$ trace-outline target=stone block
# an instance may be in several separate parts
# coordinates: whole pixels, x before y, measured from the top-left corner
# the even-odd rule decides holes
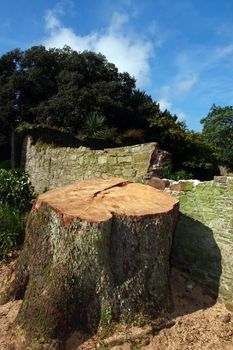
[[[114,168],[116,169],[112,169],[112,171],[113,175],[117,176],[121,176],[122,174],[122,169],[118,168]]]
[[[227,181],[227,177],[225,176],[214,176],[214,181],[217,182],[222,183],[226,183]]]
[[[118,163],[132,163],[133,162],[133,158],[130,156],[120,156],[122,157],[118,157]]]
[[[141,146],[139,145],[135,145],[137,146],[132,146],[131,151],[134,153],[140,152],[141,148]]]
[[[123,177],[127,177],[128,178],[132,177],[132,169],[124,169],[123,172]]]
[[[111,165],[116,165],[117,163],[117,157],[113,156],[109,156],[108,159],[108,164]]]
[[[144,175],[148,174],[147,173],[148,168],[147,164],[144,163],[146,162],[140,162],[142,163],[133,164],[134,168],[136,168],[138,171],[143,172]]]
[[[173,191],[185,191],[185,187],[187,186],[187,182],[180,180],[178,182],[174,182],[170,184],[170,190]]]
[[[84,158],[85,157],[81,156],[79,158],[78,156],[77,162],[78,160],[78,164],[82,165],[84,160]]]
[[[70,159],[73,160],[77,160],[78,156],[77,154],[72,154],[71,156],[70,154]]]
[[[134,154],[133,159],[135,163],[142,162],[147,162],[149,163],[150,158],[148,153],[137,153],[139,154]]]
[[[107,163],[107,156],[103,155],[104,156],[99,156],[98,159],[98,164],[102,165]]]
[[[164,190],[166,186],[166,184],[165,180],[161,179],[157,177],[154,177],[150,179],[148,183],[148,185],[149,185],[160,190]]]

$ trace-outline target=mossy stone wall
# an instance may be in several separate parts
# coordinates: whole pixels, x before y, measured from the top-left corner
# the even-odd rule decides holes
[[[172,261],[173,265],[189,273],[192,279],[200,284],[210,293],[217,297],[219,301],[225,303],[233,311],[233,177],[216,177],[214,181],[210,181],[201,183],[185,194],[180,196],[180,216],[174,238]]]
[[[148,175],[148,171],[152,155],[159,147],[156,142],[116,148],[111,148],[100,150],[93,150],[83,146],[75,148],[67,147],[53,147],[47,144],[41,145],[38,143],[34,144],[32,139],[29,135],[25,140],[22,153],[22,165],[29,174],[33,186],[36,192],[41,193],[49,189],[63,186],[77,180],[92,178],[96,177],[105,178],[112,176],[121,177],[132,180],[136,182],[144,182]]]
[[[219,177],[212,181],[205,182],[195,186],[189,186],[185,194],[180,196],[180,216],[174,238],[172,258],[173,265],[189,273],[191,278],[201,284],[211,294],[218,296],[218,300],[233,309],[233,177]],[[84,147],[73,148],[67,147],[53,147],[46,145],[33,144],[32,138],[28,137],[25,141],[22,162],[31,179],[36,191],[41,193],[49,189],[62,186],[77,180],[96,177],[106,178],[110,176],[115,176],[142,182],[146,180],[153,155],[159,147],[156,143],[152,143],[99,150],[94,150]]]

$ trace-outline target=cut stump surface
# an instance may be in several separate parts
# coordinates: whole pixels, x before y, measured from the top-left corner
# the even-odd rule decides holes
[[[77,218],[91,222],[101,222],[110,219],[114,214],[118,215],[135,216],[150,216],[158,214],[165,214],[173,210],[178,203],[177,199],[143,184],[134,183],[118,178],[112,178],[105,180],[99,179],[80,181],[64,187],[51,190],[39,196],[35,205],[35,209],[38,209],[42,203],[46,203],[60,213],[65,216],[72,218]]]

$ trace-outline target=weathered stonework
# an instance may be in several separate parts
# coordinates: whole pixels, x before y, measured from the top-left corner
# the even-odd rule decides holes
[[[180,196],[180,217],[175,234],[172,257],[172,263],[177,267],[189,273],[191,278],[202,285],[207,291],[217,297],[219,301],[225,303],[228,308],[233,310],[233,177],[216,177],[214,181],[210,181],[198,184],[185,194]]]
[[[169,192],[180,197],[180,209],[181,213],[174,239],[172,259],[173,265],[189,273],[191,278],[199,283],[210,293],[216,296],[222,302],[226,304],[229,308],[233,309],[233,177],[216,177],[214,181],[200,183],[196,180],[180,181],[176,182],[167,180],[153,180],[159,167],[166,157],[166,152],[161,151],[157,143],[152,143],[116,148],[112,148],[101,150],[94,150],[84,147],[75,148],[65,147],[40,146],[32,143],[32,138],[28,137],[25,141],[23,155],[22,164],[29,174],[36,191],[40,193],[56,187],[60,187],[76,180],[98,177],[106,179],[110,176],[123,177],[130,180],[143,182],[152,176],[151,185]]]
[[[77,180],[92,178],[107,178],[110,176],[120,176],[133,181],[144,182],[148,176],[151,169],[156,170],[157,163],[164,153],[169,154],[161,150],[156,142],[123,147],[115,148],[111,148],[100,150],[95,150],[85,147],[72,148],[68,147],[54,147],[47,145],[40,145],[34,144],[32,139],[29,135],[24,142],[21,164],[29,174],[31,179],[32,184],[37,192],[41,193],[49,189],[63,186]]]

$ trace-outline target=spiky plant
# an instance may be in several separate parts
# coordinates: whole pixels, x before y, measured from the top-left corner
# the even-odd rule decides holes
[[[102,133],[105,128],[105,124],[106,118],[103,116],[95,112],[91,112],[86,118],[83,125],[82,132],[88,136],[89,137],[97,138]]]

